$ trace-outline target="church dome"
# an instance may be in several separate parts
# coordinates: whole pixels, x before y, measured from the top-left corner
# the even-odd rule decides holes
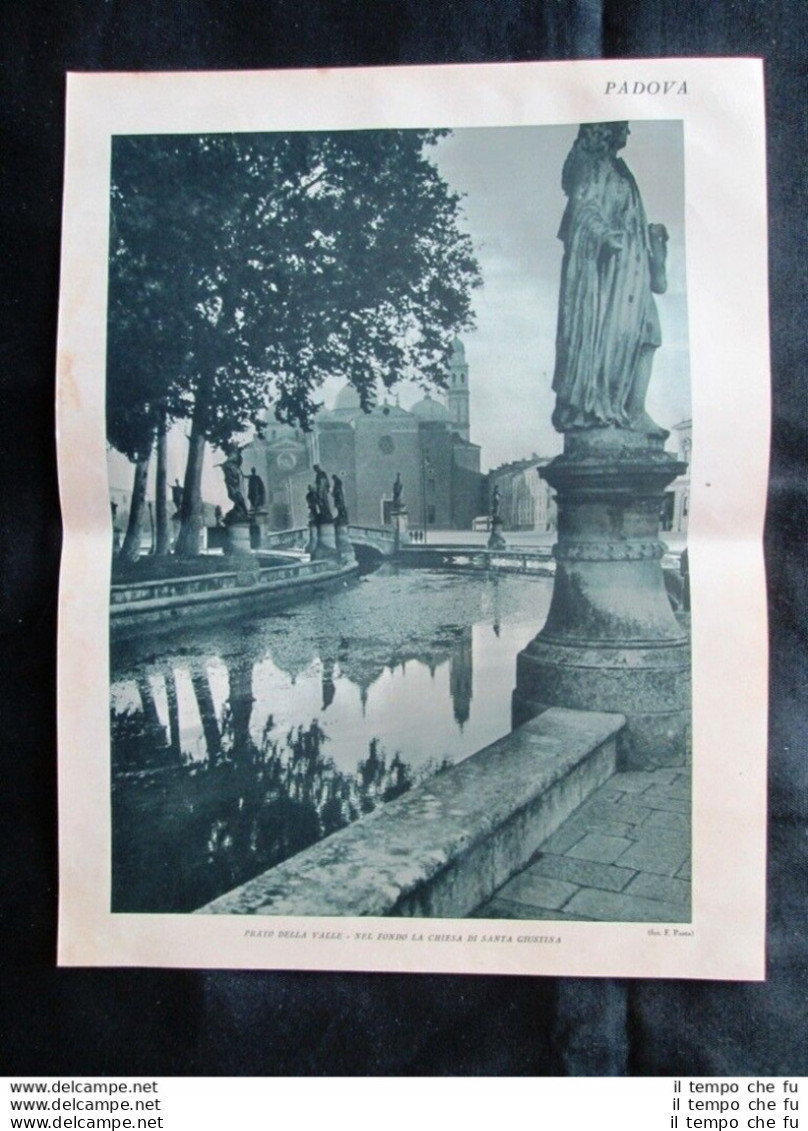
[[[454,337],[452,344],[452,348],[453,360],[465,362],[465,347],[458,337]]]
[[[335,411],[340,410],[359,410],[361,406],[360,401],[359,392],[349,383],[347,383],[338,393],[335,399],[334,407]]]
[[[449,423],[451,418],[449,411],[443,404],[438,401],[433,399],[429,393],[426,393],[425,397],[411,407],[410,412],[422,422],[430,422]]]

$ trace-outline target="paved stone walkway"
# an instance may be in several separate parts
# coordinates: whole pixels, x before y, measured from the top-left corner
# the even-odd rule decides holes
[[[685,923],[690,921],[690,865],[691,843],[690,818],[690,768],[618,773],[590,797],[543,845],[528,866],[494,893],[493,897],[475,912],[477,917],[511,919]]]

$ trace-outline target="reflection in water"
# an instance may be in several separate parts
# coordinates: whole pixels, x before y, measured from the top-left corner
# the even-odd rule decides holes
[[[279,741],[270,737],[273,719],[268,719],[263,742],[257,747],[248,736],[252,695],[232,695],[224,710],[221,732],[209,724],[207,731],[216,741],[206,762],[188,762],[166,743],[155,747],[156,734],[143,708],[112,714],[113,747],[122,766],[143,765],[138,771],[119,769],[113,781],[113,910],[137,912],[189,911],[292,855],[410,789],[415,782],[445,767],[436,763],[415,771],[396,753],[389,761],[379,741],[374,738],[354,774],[343,773],[326,754],[327,734],[317,721],[291,729]],[[193,679],[194,690],[202,691],[203,676]],[[209,702],[210,689],[199,698]]]
[[[141,656],[135,643],[113,655],[112,711],[113,797],[113,910],[134,912],[189,911],[293,855],[508,731],[515,656],[543,621],[550,588],[534,578],[494,579],[381,571],[360,587],[247,626],[187,630],[172,639],[171,654]]]

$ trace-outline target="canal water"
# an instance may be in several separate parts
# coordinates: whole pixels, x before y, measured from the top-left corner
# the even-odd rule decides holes
[[[121,912],[188,912],[239,885],[509,732],[516,655],[543,624],[551,596],[551,578],[403,570],[387,565],[342,590],[263,618],[209,627],[193,626],[113,647],[111,698],[113,853],[112,907]]]

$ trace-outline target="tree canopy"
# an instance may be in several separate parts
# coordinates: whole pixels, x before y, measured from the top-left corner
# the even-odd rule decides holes
[[[308,428],[318,405],[317,393],[326,377],[343,376],[353,384],[367,408],[379,380],[389,387],[403,377],[441,386],[453,336],[472,325],[470,294],[480,280],[471,242],[460,226],[461,199],[444,181],[429,156],[440,131],[379,131],[116,137],[113,142],[108,339],[108,417],[110,442],[134,458],[161,408],[172,418],[191,418],[196,434],[223,448],[270,406],[278,419]]]

